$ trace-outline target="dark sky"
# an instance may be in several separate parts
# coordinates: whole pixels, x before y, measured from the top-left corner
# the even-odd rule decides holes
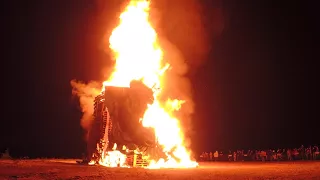
[[[207,31],[222,30],[210,37],[210,51],[203,62],[189,75],[192,82],[196,107],[192,122],[194,131],[192,138],[192,149],[197,152],[208,150],[236,148],[249,148],[288,147],[315,144],[319,143],[318,106],[318,71],[317,64],[319,49],[319,16],[314,1],[297,1],[288,3],[272,1],[227,0],[222,2],[206,0],[202,0],[203,11],[201,15]],[[106,8],[99,7],[97,1],[83,0],[49,1],[20,1],[8,1],[2,5],[2,44],[2,93],[4,97],[1,131],[0,148],[10,147],[14,155],[74,157],[78,156],[86,149],[80,122],[81,114],[77,99],[71,95],[70,80],[75,79],[86,81],[95,80],[103,80],[103,71],[109,64],[109,55],[100,48],[101,42],[106,32],[113,29],[116,13],[120,11],[120,3],[110,1]]]

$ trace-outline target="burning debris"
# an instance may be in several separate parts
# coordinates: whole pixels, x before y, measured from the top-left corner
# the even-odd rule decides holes
[[[85,162],[91,164],[98,164],[110,167],[137,167],[160,168],[179,168],[196,167],[198,164],[190,159],[190,154],[185,147],[184,136],[180,126],[179,119],[175,116],[175,112],[181,110],[184,100],[165,98],[162,94],[164,76],[169,69],[170,65],[162,61],[163,57],[163,53],[157,41],[157,34],[151,25],[148,20],[149,12],[149,2],[145,0],[132,0],[128,5],[126,9],[120,16],[120,24],[113,31],[109,41],[115,56],[115,67],[113,72],[109,79],[103,83],[104,87],[101,93],[94,98],[93,119],[88,133],[87,144],[87,159]]]

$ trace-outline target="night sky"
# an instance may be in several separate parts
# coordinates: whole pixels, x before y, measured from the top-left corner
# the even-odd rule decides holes
[[[218,1],[214,0],[199,0],[202,10],[200,14],[205,31],[211,35],[207,37],[209,51],[196,62],[197,54],[184,46],[183,41],[173,40],[192,68],[187,76],[191,79],[196,107],[192,122],[192,151],[199,152],[220,149],[297,147],[301,145],[313,145],[319,143],[318,84],[317,62],[319,58],[319,21],[315,1],[296,1],[292,2],[235,0]],[[122,7],[120,1],[81,0],[49,1],[8,1],[2,4],[2,66],[2,93],[4,101],[0,136],[0,151],[8,146],[14,156],[46,157],[79,157],[85,150],[83,131],[80,125],[81,111],[77,97],[72,96],[70,82],[73,78],[87,82],[91,80],[100,81],[104,80],[105,69],[110,67],[110,56],[101,46],[103,39],[116,26],[117,16]],[[173,3],[167,3],[161,7],[169,9],[182,9],[188,7],[189,0],[177,0]],[[166,13],[166,24],[170,24],[170,13]],[[170,30],[165,33],[170,37]]]

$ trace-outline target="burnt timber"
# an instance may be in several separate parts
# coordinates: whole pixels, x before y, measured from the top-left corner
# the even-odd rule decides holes
[[[132,81],[129,87],[122,87],[106,86],[104,92],[103,92],[95,98],[93,120],[91,127],[88,133],[87,148],[87,163],[91,160],[97,161],[101,156],[102,150],[111,150],[115,142],[118,145],[120,152],[123,145],[130,149],[139,149],[140,152],[144,152],[152,156],[157,156],[160,152],[156,140],[153,129],[149,128],[143,127],[139,119],[143,117],[144,113],[147,108],[148,104],[152,104],[154,100],[152,90],[139,81]]]

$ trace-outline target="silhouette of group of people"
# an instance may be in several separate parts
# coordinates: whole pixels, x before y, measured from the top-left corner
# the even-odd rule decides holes
[[[264,150],[248,150],[246,151],[242,150],[238,150],[232,151],[230,150],[226,152],[219,151],[209,152],[203,152],[200,156],[200,161],[283,161],[288,160],[286,161],[301,160],[320,160],[319,147],[317,146],[318,145],[305,147],[302,145],[301,147],[297,148],[292,148],[280,149],[280,148],[276,150],[272,149]]]

